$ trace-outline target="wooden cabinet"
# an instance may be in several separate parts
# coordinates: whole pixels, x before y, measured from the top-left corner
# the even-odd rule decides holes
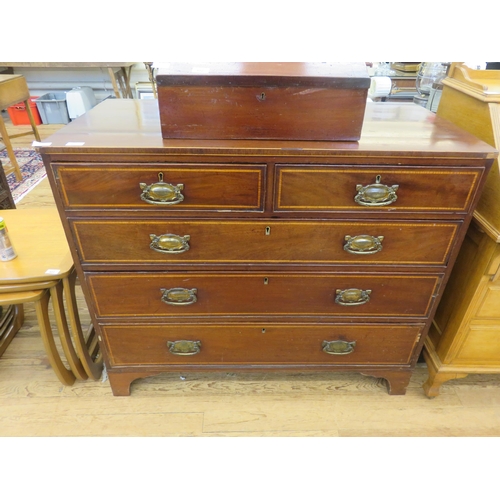
[[[114,395],[129,395],[131,381],[171,370],[182,372],[201,370],[354,371],[388,379],[390,394],[404,394],[482,187],[496,151],[468,133],[413,104],[374,104],[367,107],[360,142],[162,139],[158,106],[155,101],[106,100],[52,136],[41,151],[104,355]]]
[[[452,379],[464,377],[471,373],[500,373],[500,171],[497,159],[488,175],[484,190],[474,213],[474,219],[468,231],[446,290],[425,343],[424,356],[431,374],[423,387],[429,397],[437,396],[442,383]],[[445,79],[442,97],[437,114],[455,123],[496,148],[500,148],[500,70],[474,70],[458,64],[451,67],[449,78]]]

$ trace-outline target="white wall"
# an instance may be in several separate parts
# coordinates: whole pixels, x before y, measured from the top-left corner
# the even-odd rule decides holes
[[[51,92],[59,92],[68,91],[75,87],[82,86],[88,86],[92,88],[98,102],[109,96],[115,96],[114,91],[107,68],[66,68],[62,69],[58,68],[40,68],[14,67],[14,74],[21,74],[25,77],[32,96],[39,96]],[[130,83],[134,97],[136,97],[135,86],[136,82],[149,82],[148,72],[143,62],[138,62],[132,67]]]

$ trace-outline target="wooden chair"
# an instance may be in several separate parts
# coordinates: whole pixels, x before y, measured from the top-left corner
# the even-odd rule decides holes
[[[98,380],[102,371],[102,359],[94,330],[90,327],[86,336],[82,330],[75,293],[76,273],[58,213],[56,208],[3,210],[0,215],[5,219],[13,245],[19,255],[14,260],[0,263],[0,307],[12,306],[19,307],[28,302],[34,302],[41,335],[50,364],[63,385],[72,385],[76,379],[83,380],[88,378]],[[51,301],[62,350],[68,366],[66,366],[57,348],[49,316],[49,305]],[[0,356],[22,325],[22,313],[20,318],[8,333],[10,339],[5,346],[0,345]]]
[[[29,103],[30,93],[25,78],[21,75],[0,75],[0,110],[6,109],[10,106],[24,101],[32,129],[32,131],[10,135],[8,133],[3,118],[0,113],[0,136],[6,147],[11,164],[8,166],[4,167],[6,175],[14,171],[18,181],[22,180],[22,174],[16,158],[14,152],[10,139],[13,138],[31,134],[34,134],[37,141],[40,141],[40,136],[33,117]]]

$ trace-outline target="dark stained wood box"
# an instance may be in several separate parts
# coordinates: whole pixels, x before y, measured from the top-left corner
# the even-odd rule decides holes
[[[269,139],[337,141],[357,141],[360,137],[370,79],[364,63],[169,63],[167,67],[159,68],[156,79],[157,83],[162,135],[164,139]]]

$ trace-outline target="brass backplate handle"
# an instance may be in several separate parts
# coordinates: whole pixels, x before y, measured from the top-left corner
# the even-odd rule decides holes
[[[180,288],[173,288],[169,289],[161,289],[162,294],[161,301],[169,305],[177,306],[181,306],[194,304],[197,300],[197,288],[190,289]]]
[[[381,236],[375,237],[376,236],[364,235],[354,236],[346,235],[345,238],[346,243],[343,248],[346,251],[352,254],[361,255],[366,255],[373,254],[379,252],[383,249],[382,242],[385,236]]]
[[[171,254],[177,254],[185,252],[190,249],[189,241],[190,239],[190,235],[181,236],[173,234],[165,234],[158,236],[154,234],[150,234],[151,243],[150,244],[150,248],[155,251],[162,253]]]
[[[336,295],[335,302],[340,305],[347,306],[356,306],[361,305],[367,303],[370,299],[371,290],[364,290],[353,288],[348,289],[344,290],[336,289]]]
[[[177,204],[183,201],[185,196],[180,192],[184,189],[184,184],[173,185],[163,181],[163,172],[158,172],[158,182],[148,185],[145,183],[140,183],[139,185],[142,190],[140,199],[148,203],[158,205],[170,205]]]
[[[346,355],[352,353],[356,344],[356,341],[349,342],[340,340],[332,341],[326,341],[326,340],[322,342],[322,350],[326,353],[332,355]]]
[[[184,356],[194,355],[199,353],[201,349],[201,341],[181,340],[176,341],[167,341],[167,345],[169,352],[175,355],[179,355]]]
[[[397,200],[396,192],[399,187],[399,185],[388,186],[381,183],[381,176],[377,174],[375,182],[376,183],[365,186],[359,184],[355,187],[358,193],[354,198],[355,202],[362,206],[375,207],[387,206],[393,203]]]

